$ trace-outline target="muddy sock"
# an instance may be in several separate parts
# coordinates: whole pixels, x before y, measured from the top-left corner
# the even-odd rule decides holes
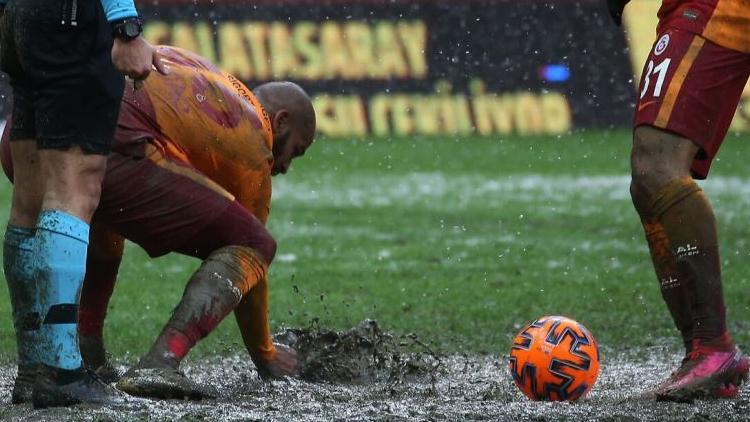
[[[730,334],[726,332],[718,337],[708,340],[697,339],[693,342],[700,343],[700,345],[704,350],[727,351],[733,351],[735,346]]]
[[[35,230],[31,228],[26,228],[8,225],[5,234],[3,248],[3,268],[8,287],[12,310],[13,324],[16,334],[16,341],[19,367],[28,368],[38,364],[39,358],[35,346],[38,341],[40,320],[35,281],[33,277],[33,246]]]
[[[723,298],[716,221],[713,211],[704,193],[690,177],[684,177],[671,182],[654,195],[651,202],[651,208],[669,238],[677,272],[676,281],[689,291],[690,310],[692,317],[692,335],[694,339],[711,341],[720,337],[726,332],[725,309]]]
[[[267,267],[265,263],[255,250],[248,247],[238,246],[227,246],[219,249],[211,253],[189,280],[181,300],[169,321],[147,355],[142,359],[141,366],[169,366],[175,368],[194,345],[213,330],[238,304],[244,295],[261,280],[266,277]]]
[[[692,319],[690,297],[691,286],[687,284],[689,280],[681,280],[678,275],[675,260],[672,253],[670,240],[661,223],[655,220],[647,221],[642,221],[652,260],[660,286],[662,297],[667,305],[674,322],[682,337],[683,343],[687,351],[691,349],[693,323]]]
[[[90,260],[87,264],[87,275],[82,288],[79,309],[79,314],[78,332],[80,336],[80,349],[85,365],[90,368],[96,368],[106,363],[106,356],[103,338],[103,327],[109,301],[113,292],[119,267],[119,258],[115,263]],[[96,274],[96,279],[89,278],[92,274]]]

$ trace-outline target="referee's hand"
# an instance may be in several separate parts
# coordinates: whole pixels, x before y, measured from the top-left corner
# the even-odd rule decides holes
[[[153,66],[160,74],[168,75],[168,68],[162,61],[160,56],[156,49],[141,36],[127,42],[116,37],[112,49],[112,61],[116,69],[125,75],[135,80],[142,80],[149,76]]]

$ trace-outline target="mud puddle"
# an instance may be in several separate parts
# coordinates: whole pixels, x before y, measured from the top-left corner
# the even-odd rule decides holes
[[[599,380],[591,394],[577,403],[540,403],[528,401],[515,387],[507,371],[505,358],[485,356],[437,356],[415,336],[395,336],[383,331],[372,321],[365,321],[346,332],[334,332],[315,326],[304,329],[290,329],[278,334],[277,341],[295,346],[301,353],[302,379],[267,382],[259,380],[250,359],[244,354],[188,361],[184,368],[187,374],[197,380],[215,385],[222,393],[221,399],[199,402],[167,401],[146,401],[109,407],[74,406],[70,408],[35,410],[28,405],[10,406],[10,392],[16,368],[0,366],[0,419],[7,420],[191,420],[276,420],[280,421],[379,420],[533,420],[537,421],[578,420],[695,420],[747,420],[750,416],[750,391],[743,389],[738,399],[687,404],[662,403],[630,398],[655,386],[679,361],[679,357],[668,353],[662,348],[647,349],[636,354],[650,359],[605,355]]]
[[[275,341],[296,348],[300,357],[300,378],[305,381],[321,383],[346,384],[363,384],[378,383],[395,384],[412,381],[420,381],[427,376],[433,381],[441,366],[440,358],[414,334],[396,337],[382,330],[375,320],[365,320],[348,331],[340,332],[322,329],[315,322],[307,329],[288,329],[275,335]]]

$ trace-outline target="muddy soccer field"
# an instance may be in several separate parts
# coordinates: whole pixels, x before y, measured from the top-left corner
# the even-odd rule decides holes
[[[306,345],[300,348],[303,355],[303,377],[311,381],[296,380],[268,382],[260,381],[243,355],[199,359],[189,363],[185,371],[193,378],[216,385],[223,391],[220,399],[198,402],[142,400],[111,407],[94,407],[78,406],[60,409],[34,410],[29,405],[3,406],[0,410],[0,418],[11,420],[58,420],[62,418],[78,420],[276,420],[280,421],[377,420],[535,420],[539,421],[580,420],[684,420],[703,421],[746,420],[750,407],[750,394],[745,390],[738,399],[721,401],[698,401],[689,404],[661,403],[641,396],[654,386],[679,358],[663,349],[651,348],[647,354],[661,358],[642,360],[624,356],[610,358],[605,361],[598,384],[590,395],[576,403],[549,403],[528,401],[515,387],[508,372],[506,359],[486,356],[437,356],[428,351],[407,353],[398,345],[413,342],[413,338],[395,339],[381,332],[373,321],[365,322],[344,333],[295,330],[295,335],[306,337]],[[1,400],[8,402],[13,369],[6,366],[0,370]]]
[[[629,133],[586,132],[557,138],[346,140],[320,139],[286,176],[274,178],[274,196],[269,225],[280,246],[270,273],[270,315],[274,332],[298,326],[307,337],[305,380],[260,382],[231,317],[189,354],[184,370],[191,377],[215,384],[222,391],[220,400],[188,403],[179,401],[139,401],[111,408],[76,407],[43,411],[8,404],[14,371],[15,344],[10,317],[0,323],[0,419],[156,420],[548,420],[744,420],[750,409],[748,389],[735,400],[671,405],[637,397],[670,373],[681,360],[676,332],[661,298],[640,225],[628,196]],[[566,315],[581,322],[593,333],[603,352],[601,375],[592,393],[578,403],[532,403],[515,388],[506,367],[511,339],[525,323],[546,314]],[[174,308],[197,261],[174,255],[151,261],[137,246],[128,245],[105,326],[105,341],[114,361],[124,370],[146,352]],[[750,238],[750,144],[730,136],[703,188],[715,206],[719,225],[729,327],[742,349],[750,350],[750,263],[748,249]],[[377,321],[379,330],[365,330],[332,348],[330,341],[368,319]],[[11,315],[6,289],[0,289],[0,315]],[[11,188],[1,184],[0,199],[7,202]]]

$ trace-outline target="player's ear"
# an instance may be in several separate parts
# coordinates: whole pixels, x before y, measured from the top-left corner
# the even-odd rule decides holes
[[[272,123],[273,127],[275,133],[281,134],[290,129],[289,127],[290,123],[289,114],[288,110],[282,109],[275,113]]]

